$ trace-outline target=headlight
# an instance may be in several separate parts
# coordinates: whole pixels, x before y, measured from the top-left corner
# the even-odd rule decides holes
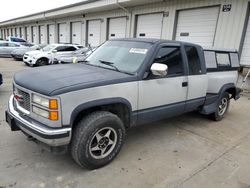
[[[49,112],[40,108],[39,108],[35,106],[33,106],[32,109],[32,111],[36,114],[46,118],[49,119]]]
[[[50,99],[43,97],[42,97],[38,95],[33,94],[32,102],[33,102],[49,109],[58,109],[58,103],[57,99]]]
[[[33,95],[33,102],[38,104],[47,108],[49,108],[49,99],[36,95]]]
[[[58,112],[56,111],[48,111],[35,106],[32,106],[32,109],[33,113],[34,113],[50,120],[54,121],[58,120]]]

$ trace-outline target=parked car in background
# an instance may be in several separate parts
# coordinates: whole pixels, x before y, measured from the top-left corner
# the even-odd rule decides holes
[[[38,44],[40,45],[36,45],[29,47],[17,49],[12,51],[11,56],[16,60],[23,60],[23,58],[24,54],[30,51],[39,50],[40,50],[47,45],[43,44]]]
[[[31,51],[24,54],[23,61],[26,65],[33,66],[37,65],[39,66],[53,64],[54,61],[52,60],[58,56],[65,54],[69,54],[73,55],[73,52],[83,47],[78,45],[64,44],[50,44],[40,50]]]
[[[74,54],[65,54],[58,56],[55,58],[54,59],[54,64],[61,63],[61,64],[70,63],[76,63],[84,61],[86,57],[92,53],[95,49],[96,48],[91,49],[93,48],[88,48],[84,47],[84,48],[79,49],[74,52],[72,53]]]
[[[10,36],[8,38],[7,36],[7,41],[12,42],[18,43],[24,45],[24,46],[28,46],[29,47],[34,45],[31,43],[30,43],[24,39],[18,37]]]
[[[4,41],[0,41],[0,57],[12,57],[11,55],[12,51],[23,48],[27,48],[28,47],[21,44],[14,42]]]

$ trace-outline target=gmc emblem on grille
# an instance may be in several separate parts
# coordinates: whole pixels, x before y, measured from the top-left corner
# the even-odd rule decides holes
[[[24,102],[23,97],[24,96],[14,93],[14,97],[17,101],[21,103]]]

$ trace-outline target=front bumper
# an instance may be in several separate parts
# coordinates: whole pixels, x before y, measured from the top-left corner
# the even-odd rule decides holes
[[[10,98],[8,105],[8,109],[5,114],[6,116],[6,121],[10,126],[12,131],[21,130],[26,134],[35,139],[43,143],[53,147],[60,146],[68,145],[70,141],[71,135],[71,129],[70,127],[60,128],[52,128],[38,122],[34,120],[28,118],[23,115],[19,114],[19,112],[15,110],[13,101],[14,99],[13,94]]]
[[[25,55],[23,57],[23,62],[31,65],[35,65],[37,60],[38,59],[34,59],[29,56]]]

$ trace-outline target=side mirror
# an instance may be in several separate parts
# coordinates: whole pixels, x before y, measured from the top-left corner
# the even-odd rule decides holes
[[[56,53],[58,51],[56,50],[52,50],[52,53]]]
[[[159,63],[153,63],[150,69],[153,75],[158,76],[165,76],[167,75],[168,67],[167,65]]]

